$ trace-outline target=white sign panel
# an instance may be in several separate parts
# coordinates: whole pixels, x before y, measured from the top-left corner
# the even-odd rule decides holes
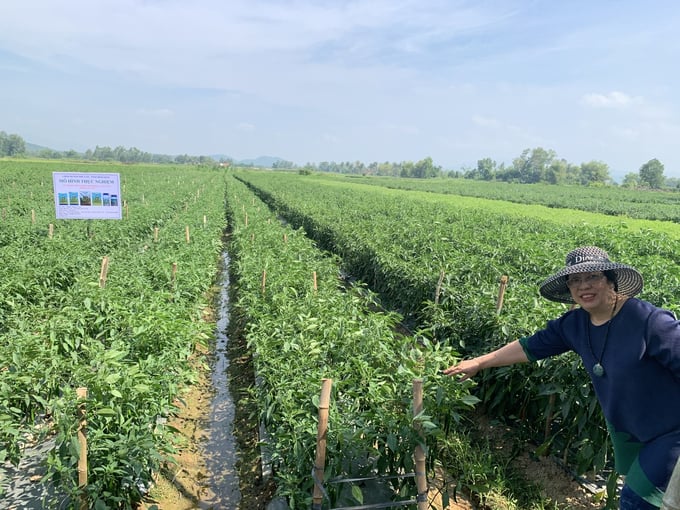
[[[81,173],[53,172],[53,181],[56,215],[56,219],[122,219],[122,214],[120,188],[120,176],[116,173]]]

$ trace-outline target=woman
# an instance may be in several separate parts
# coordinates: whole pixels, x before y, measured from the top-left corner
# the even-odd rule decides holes
[[[627,477],[620,495],[620,510],[659,509],[676,460],[680,455],[680,324],[670,312],[633,297],[642,290],[643,280],[639,272],[631,266],[612,262],[604,250],[591,246],[577,248],[566,256],[566,266],[540,285],[540,293],[549,300],[580,305],[556,319],[549,321],[546,328],[528,337],[512,342],[497,350],[470,360],[465,360],[443,371],[447,376],[461,375],[461,381],[470,378],[482,369],[542,359],[572,350],[579,354],[591,379],[605,418],[613,444],[616,470]]]

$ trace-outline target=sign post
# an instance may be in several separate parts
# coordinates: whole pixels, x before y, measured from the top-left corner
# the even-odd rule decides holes
[[[53,181],[56,215],[56,219],[122,219],[122,203],[120,191],[120,175],[116,173],[89,173],[53,172]]]

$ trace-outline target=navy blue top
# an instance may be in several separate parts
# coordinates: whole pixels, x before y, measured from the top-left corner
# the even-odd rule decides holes
[[[636,298],[629,298],[611,321],[599,326],[592,325],[588,313],[579,307],[549,322],[547,328],[519,341],[529,359],[534,361],[573,350],[581,357],[592,382],[609,428],[614,446],[617,472],[628,475],[626,482],[641,496],[653,503],[659,502],[680,452],[680,322],[668,311]],[[593,366],[599,362],[604,367],[604,376],[593,375]]]

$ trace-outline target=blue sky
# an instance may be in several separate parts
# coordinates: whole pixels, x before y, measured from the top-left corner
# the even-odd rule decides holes
[[[636,171],[653,157],[664,163],[666,176],[680,177],[680,6],[677,1],[595,0],[436,1],[428,0],[320,1],[302,0],[20,0],[0,3],[0,130],[21,135],[26,141],[59,150],[125,146],[153,153],[202,155],[227,154],[239,159],[271,154],[300,164],[325,161],[416,161],[429,156],[445,169],[469,168],[485,157],[508,164],[526,148],[542,147],[575,164],[595,160],[607,162],[614,177]]]

